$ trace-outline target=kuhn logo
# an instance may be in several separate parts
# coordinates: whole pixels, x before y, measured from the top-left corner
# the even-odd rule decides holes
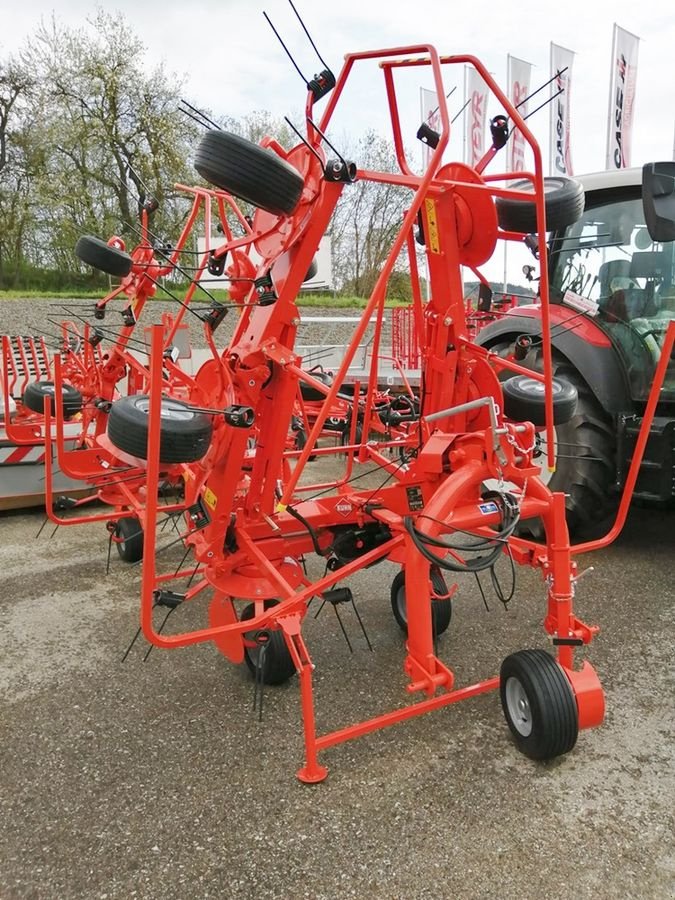
[[[482,93],[478,91],[473,91],[471,101],[472,124],[471,127],[471,141],[472,163],[474,166],[481,160],[483,153],[484,110],[484,97]]]
[[[336,504],[335,509],[339,514],[345,517],[349,516],[353,510],[353,506],[350,502],[345,500],[341,500]]]
[[[625,161],[623,151],[623,115],[627,64],[625,56],[622,54],[617,60],[617,66],[619,79],[617,84],[615,102],[614,122],[615,126],[615,145],[613,155],[615,167],[619,169],[625,166]]]
[[[567,78],[559,72],[556,79],[556,87],[558,91],[562,91],[557,101],[556,118],[556,143],[555,166],[556,170],[562,174],[568,174],[568,164],[566,156],[565,123],[566,102],[561,99],[568,91]]]
[[[512,138],[513,142],[512,151],[512,167],[514,171],[523,171],[525,167],[525,148],[523,135],[517,130],[513,134]],[[527,99],[528,89],[526,85],[516,81],[513,84],[513,102],[516,108]]]

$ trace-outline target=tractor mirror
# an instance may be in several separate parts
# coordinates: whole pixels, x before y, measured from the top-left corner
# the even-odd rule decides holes
[[[646,163],[643,167],[642,186],[642,197],[645,220],[649,234],[653,241],[668,242],[675,240],[675,162]]]

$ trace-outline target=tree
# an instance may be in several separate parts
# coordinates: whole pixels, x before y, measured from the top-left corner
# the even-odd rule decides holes
[[[178,111],[182,83],[160,66],[146,73],[143,44],[128,26],[123,16],[99,10],[88,22],[89,30],[70,30],[55,20],[41,25],[22,56],[27,67],[35,73],[37,83],[34,119],[38,126],[45,159],[38,188],[41,203],[36,232],[40,237],[42,258],[58,269],[73,269],[74,261],[72,250],[80,234],[86,231],[104,236],[120,232],[131,245],[136,241],[138,205],[150,193],[161,203],[155,227],[174,232],[185,211],[185,202],[178,202],[173,182],[193,180],[187,162],[195,142],[196,126]]]
[[[333,217],[331,228],[334,275],[342,289],[361,297],[370,294],[389,253],[391,245],[399,230],[407,203],[411,195],[409,190],[396,185],[357,181],[355,184],[345,187]],[[354,160],[359,168],[389,172],[399,171],[393,147],[386,139],[370,130],[352,150],[346,150],[342,155]],[[399,270],[404,263],[398,263]]]

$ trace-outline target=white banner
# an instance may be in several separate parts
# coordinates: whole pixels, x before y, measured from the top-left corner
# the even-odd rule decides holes
[[[530,94],[531,64],[509,54],[507,58],[507,71],[508,97],[523,117],[527,115],[527,104],[524,99]],[[510,142],[509,164],[512,171],[523,171],[525,167],[525,139],[521,132],[516,128],[511,135]]]
[[[638,58],[639,38],[615,24],[614,29],[610,80],[606,164],[606,169],[619,169],[629,167],[631,163],[631,142]]]
[[[467,103],[465,115],[465,162],[474,169],[485,154],[485,136],[487,116],[488,90],[487,86],[477,70],[472,66],[465,66],[465,103]]]
[[[427,125],[436,132],[440,132],[441,128],[441,123],[438,98],[435,91],[422,88],[420,88],[421,120]],[[431,156],[433,152],[433,148],[424,144],[423,147],[423,167],[426,171]]]
[[[550,72],[552,79],[552,96],[557,94],[550,104],[550,159],[549,172],[553,175],[571,176],[573,172],[570,143],[570,121],[572,70],[574,58],[574,52],[551,42],[551,65]]]

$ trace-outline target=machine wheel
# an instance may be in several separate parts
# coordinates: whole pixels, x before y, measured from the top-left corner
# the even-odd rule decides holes
[[[500,695],[504,715],[518,747],[526,756],[538,760],[552,759],[568,752],[575,746],[578,733],[578,712],[573,690],[562,668],[552,656],[541,649],[519,651],[510,655],[503,661],[500,672]]]
[[[546,446],[544,433],[539,433],[535,461],[543,463],[542,478],[552,490],[566,493],[567,524],[572,537],[581,538],[593,535],[612,510],[611,490],[616,476],[616,433],[611,420],[578,372],[567,359],[553,351],[553,375],[576,387],[578,397],[574,414],[570,420],[555,426],[556,452],[556,471],[550,475],[546,469]],[[543,524],[538,518],[519,521],[517,532],[541,540],[544,536]],[[543,367],[540,350],[532,350],[521,365],[540,371]],[[490,349],[502,356],[507,356],[514,345],[510,342],[493,345]]]
[[[115,536],[118,540],[116,545],[119,556],[124,562],[133,563],[140,561],[143,557],[144,537],[142,527],[138,518],[129,516],[117,520],[115,527]]]
[[[264,656],[262,652],[262,644],[251,647],[245,646],[244,653],[245,662],[251,672],[255,676],[262,677],[263,684],[274,685],[280,685],[289,680],[296,672],[296,668],[280,629],[262,629],[268,639],[264,647]],[[255,613],[255,605],[251,602],[243,609],[240,619],[242,621],[253,618]],[[246,632],[242,635],[246,640],[255,641],[259,631],[253,632]],[[277,600],[269,600],[264,603],[266,610],[278,604]],[[262,673],[259,672],[262,655]]]
[[[394,617],[401,630],[407,634],[408,629],[407,612],[405,593],[405,573],[402,569],[394,579],[391,586],[391,604]],[[432,600],[431,604],[433,633],[435,637],[444,633],[450,625],[452,613],[452,602],[449,598],[440,600]],[[431,581],[434,592],[440,596],[448,595],[448,588],[442,574],[436,567],[431,567]]]
[[[502,382],[504,401],[504,414],[514,421],[520,422],[529,421],[538,426],[546,425],[544,383],[523,375],[515,375]],[[577,403],[578,393],[574,385],[555,377],[552,382],[553,402],[553,419],[555,425],[567,423],[573,417]]]
[[[206,415],[196,412],[182,402],[164,396],[161,401],[161,423],[160,462],[168,464],[191,462],[201,459],[208,450],[212,432],[212,422]],[[117,400],[111,407],[108,420],[108,437],[115,447],[138,458],[147,459],[148,417],[150,398],[146,395],[134,395]]]
[[[297,207],[304,185],[303,178],[296,169],[273,152],[234,134],[224,131],[212,130],[205,133],[196,150],[194,164],[196,170],[207,182],[275,215],[290,215]]]
[[[318,264],[315,257],[310,264],[309,268],[305,276],[303,283],[310,281],[315,278],[318,272]]]
[[[578,221],[584,210],[585,198],[583,188],[578,181],[568,178],[553,176],[544,179],[546,222],[547,231],[557,230],[568,226]],[[495,201],[499,226],[504,230],[528,234],[537,231],[536,206],[534,201],[524,201],[498,197]],[[509,187],[515,190],[534,193],[534,185],[528,180],[525,179],[509,183]]]
[[[22,399],[24,406],[34,412],[43,413],[45,396],[51,398],[50,406],[51,414],[55,415],[55,384],[51,381],[40,381],[27,384]],[[82,409],[82,394],[74,387],[64,383],[62,387],[62,406],[64,418],[69,420]]]
[[[128,275],[132,268],[133,262],[129,254],[115,247],[111,246],[104,241],[94,236],[81,236],[78,240],[75,247],[75,254],[79,259],[92,267],[111,275],[121,277]]]
[[[299,381],[301,397],[305,401],[324,401],[327,395],[305,381]],[[320,369],[310,370],[309,373],[313,378],[329,387],[332,383],[333,379],[332,375]]]

